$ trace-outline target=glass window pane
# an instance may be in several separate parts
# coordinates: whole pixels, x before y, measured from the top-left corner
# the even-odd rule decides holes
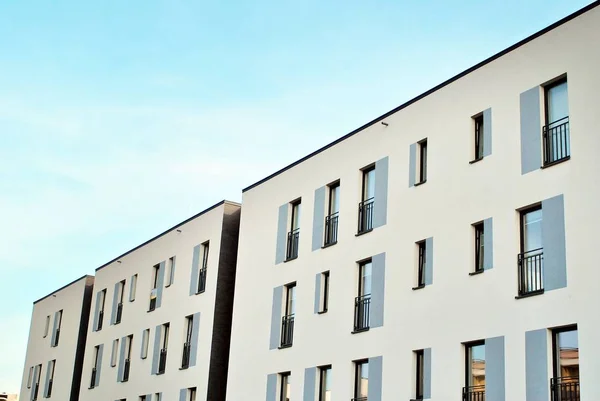
[[[366,295],[371,294],[371,274],[372,266],[371,261],[362,265],[360,271],[361,277],[360,290],[361,290],[359,295]]]
[[[567,82],[563,83],[548,89],[547,93],[548,99],[547,98],[548,106],[548,123],[554,122],[568,116],[568,91]]]
[[[299,228],[300,215],[301,211],[301,205],[302,204],[298,203],[294,205],[293,204],[292,219],[292,230]]]
[[[358,377],[359,379],[358,388],[358,392],[357,397],[368,397],[368,385],[369,375],[368,362],[364,362],[359,365],[359,373]]]
[[[542,210],[538,209],[527,213],[523,216],[523,252],[526,252],[538,249],[543,247],[542,238]]]
[[[365,175],[364,176],[364,181],[363,186],[364,184],[363,200],[367,200],[374,197],[375,183],[375,169],[373,169],[363,174]]]
[[[286,312],[288,315],[295,314],[295,309],[296,287],[295,285],[293,286],[288,287],[287,296],[287,301]]]
[[[579,351],[577,330],[573,330],[571,331],[561,332],[557,334],[557,338],[558,356],[557,360],[559,369],[558,374],[562,377],[579,377]]]
[[[330,189],[330,208],[329,213],[331,214],[339,212],[339,189],[340,189],[339,185],[336,186]]]
[[[468,374],[469,378],[469,386],[474,386],[485,385],[485,369],[486,365],[485,356],[485,345],[481,344],[482,345],[471,346],[469,349],[469,364],[468,368],[469,370]]]

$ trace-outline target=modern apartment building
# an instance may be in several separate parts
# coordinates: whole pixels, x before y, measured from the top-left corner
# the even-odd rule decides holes
[[[79,401],[127,400],[132,401],[166,401],[225,400],[233,295],[235,277],[240,208],[239,204],[223,201],[179,224],[152,239],[96,269],[96,281],[91,309]]]
[[[407,400],[463,401],[595,401],[600,399],[600,321],[598,317],[600,270],[596,267],[594,238],[600,217],[599,150],[600,32],[600,2],[595,3],[494,56],[249,187],[243,193],[227,400],[306,401],[352,400],[357,401]]]
[[[34,302],[24,370],[20,394],[21,400],[33,401],[48,398],[64,401],[68,400],[73,401],[78,400],[79,389],[89,315],[94,281],[94,277],[86,275]]]

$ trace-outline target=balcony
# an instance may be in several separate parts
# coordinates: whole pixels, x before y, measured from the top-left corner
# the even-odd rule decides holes
[[[561,377],[557,378],[551,378],[551,401],[580,401],[579,384],[579,377]]]
[[[476,386],[463,387],[462,398],[463,401],[485,401],[485,385],[480,385]]]
[[[518,255],[518,296],[521,297],[544,293],[543,282],[543,248],[539,248]]]
[[[298,256],[299,233],[300,229],[298,228],[289,232],[288,235],[287,242],[286,261],[292,260],[297,258]]]
[[[546,166],[566,160],[570,158],[569,118],[570,117],[566,117],[549,124],[543,127],[543,142],[544,162],[544,166]]]
[[[281,343],[280,348],[292,347],[293,342],[294,320],[294,315],[293,314],[282,317]]]
[[[369,232],[373,229],[373,218],[374,198],[370,198],[366,200],[359,203],[358,214],[358,230],[357,234],[361,234]]]
[[[191,346],[189,342],[185,342],[183,348],[183,353],[182,358],[181,369],[185,369],[189,368],[190,356]]]
[[[197,291],[198,294],[201,293],[205,292],[206,287],[207,275],[207,269],[208,268],[204,267],[199,270],[199,275]]]
[[[97,326],[97,331],[99,331],[102,329],[103,323],[104,311],[102,310],[99,311]]]
[[[325,222],[325,233],[324,246],[329,246],[337,243],[338,227],[338,221],[339,213],[337,212],[326,217]]]
[[[115,323],[115,324],[119,324],[121,322],[123,307],[123,303],[121,302],[119,302],[117,308]]]
[[[165,373],[166,365],[167,353],[167,349],[164,348],[160,350],[159,365],[157,374],[163,374]]]
[[[96,379],[97,369],[95,367],[92,369],[91,378],[90,387],[88,388],[92,389],[94,388],[96,383]]]
[[[365,331],[369,329],[369,325],[371,294],[366,294],[355,298],[354,324],[354,332],[358,332]]]
[[[122,382],[127,382],[129,378],[130,368],[130,360],[128,357],[124,362],[124,368],[123,373]]]

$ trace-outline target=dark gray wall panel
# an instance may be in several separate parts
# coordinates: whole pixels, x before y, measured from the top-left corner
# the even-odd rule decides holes
[[[547,401],[549,397],[548,362],[548,347],[547,342],[548,333],[546,329],[540,329],[526,332],[526,359],[526,401]]]
[[[312,244],[312,250],[314,251],[320,249],[323,243],[323,238],[325,214],[326,192],[326,187],[324,186],[315,190],[314,200],[313,221]]]
[[[540,87],[538,86],[520,94],[520,113],[521,135],[521,172],[524,174],[540,169],[542,163],[541,156],[541,119],[540,96]]]
[[[270,341],[270,349],[276,349],[279,347],[280,343],[281,316],[283,296],[283,286],[280,286],[273,289],[272,316],[271,322]]]
[[[276,258],[275,263],[277,264],[282,263],[285,259],[286,255],[287,239],[287,232],[288,214],[289,204],[287,203],[279,207],[278,218],[277,232],[276,245]]]
[[[486,362],[485,366],[486,394],[486,401],[505,401],[505,345],[504,336],[485,339],[485,356]]]
[[[548,291],[566,287],[567,283],[566,251],[565,230],[564,201],[563,194],[542,201],[542,212],[543,216],[542,225],[542,232],[544,267],[544,289]]]
[[[386,157],[377,161],[375,171],[376,176],[375,183],[375,195],[373,217],[373,228],[384,226],[387,222],[388,194],[388,181],[389,159],[390,158]]]
[[[370,327],[374,328],[383,326],[384,322],[385,289],[385,268],[386,254],[382,253],[372,257],[372,277],[370,313]]]

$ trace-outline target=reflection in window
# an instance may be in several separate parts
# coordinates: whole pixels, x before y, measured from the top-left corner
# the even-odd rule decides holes
[[[361,362],[356,362],[355,383],[355,392],[354,399],[357,401],[366,401],[368,394],[369,368],[368,361]]]
[[[326,367],[320,368],[320,382],[319,401],[331,401],[331,367]]]
[[[289,373],[283,373],[279,375],[281,376],[281,390],[280,401],[290,401],[291,395],[291,374]]]

